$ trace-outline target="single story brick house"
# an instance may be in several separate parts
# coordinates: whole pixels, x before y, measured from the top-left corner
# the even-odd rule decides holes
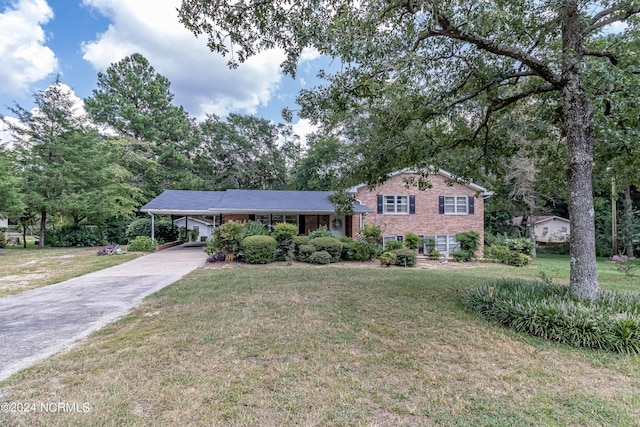
[[[203,216],[212,218],[218,223],[230,221],[243,221],[252,220],[259,221],[269,228],[280,222],[292,223],[298,226],[300,234],[307,234],[321,226],[325,226],[337,236],[358,236],[353,231],[354,218],[370,213],[373,209],[355,202],[353,208],[354,215],[337,215],[329,199],[332,192],[328,191],[247,190],[205,191],[175,190],[167,190],[141,208],[141,212],[147,212],[153,216],[161,214],[186,217],[186,223],[181,225],[192,228],[187,218],[192,216]]]
[[[428,178],[432,187],[421,191],[414,185],[407,186],[406,179],[419,177],[415,172],[404,170],[393,173],[385,183],[373,189],[361,184],[348,190],[355,195],[357,201],[353,205],[353,215],[337,215],[329,199],[332,192],[321,191],[244,190],[208,191],[167,190],[140,209],[152,215],[164,214],[187,217],[187,228],[191,228],[188,223],[188,216],[201,216],[213,218],[218,223],[234,220],[257,220],[269,227],[278,222],[288,222],[298,226],[301,234],[307,234],[324,225],[337,236],[357,237],[364,224],[376,225],[381,228],[385,241],[402,239],[405,234],[410,232],[421,236],[434,238],[439,252],[450,252],[458,248],[454,237],[457,233],[476,230],[484,241],[484,199],[493,193],[478,184],[457,182],[452,174],[443,170],[431,173]]]

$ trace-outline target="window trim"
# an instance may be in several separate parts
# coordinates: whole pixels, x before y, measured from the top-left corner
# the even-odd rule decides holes
[[[382,214],[389,215],[410,215],[410,194],[382,194],[382,208],[383,206]],[[404,197],[406,201],[404,204],[406,208],[406,212],[398,212],[399,203],[397,198]],[[394,211],[387,210],[387,197],[394,197],[394,201],[393,205],[394,207]]]
[[[443,235],[434,234],[436,235],[424,235],[422,239],[427,239],[432,238],[434,241],[434,248],[441,253],[447,253],[449,254],[456,250],[460,250],[460,246],[459,242],[455,239],[455,235],[451,234]],[[438,238],[444,238],[446,243],[445,244],[445,250],[440,250],[438,246]],[[423,252],[427,254],[427,245],[423,243]]]
[[[444,199],[443,204],[443,210],[444,208],[443,215],[469,215],[469,196],[465,195],[459,195],[452,194],[448,195],[443,195]],[[454,206],[454,212],[447,212],[447,198],[454,198],[453,208]],[[464,206],[465,212],[458,212],[458,201],[461,198],[465,199]]]

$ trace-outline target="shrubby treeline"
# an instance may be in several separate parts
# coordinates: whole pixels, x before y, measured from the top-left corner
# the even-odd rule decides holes
[[[26,238],[27,229],[38,229],[38,246],[86,246],[110,242],[123,243],[151,229],[148,220],[135,220],[140,206],[166,189],[224,190],[230,188],[253,189],[283,189],[290,185],[291,169],[298,163],[301,150],[298,137],[292,133],[291,126],[271,123],[267,120],[248,115],[232,114],[225,119],[210,115],[202,123],[196,123],[181,106],[174,105],[169,80],[157,72],[141,54],[134,54],[110,66],[105,73],[99,73],[97,87],[81,107],[72,91],[57,77],[48,88],[34,94],[35,108],[30,110],[17,105],[10,109],[17,120],[5,120],[13,139],[12,145],[0,145],[0,216],[20,225]],[[170,240],[166,225],[161,220],[156,224],[158,240]]]

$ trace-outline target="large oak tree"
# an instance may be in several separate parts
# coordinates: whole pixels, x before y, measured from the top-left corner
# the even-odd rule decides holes
[[[465,1],[461,0],[343,0],[275,1],[183,0],[179,15],[183,24],[197,35],[206,35],[211,50],[232,55],[231,66],[263,50],[277,47],[286,50],[288,58],[283,64],[284,71],[294,75],[302,50],[311,47],[323,54],[339,58],[345,66],[333,75],[326,75],[329,84],[301,94],[302,114],[326,120],[335,119],[335,112],[349,111],[370,119],[375,131],[368,135],[372,145],[364,169],[371,182],[378,182],[400,158],[390,153],[398,147],[404,147],[405,163],[424,167],[440,151],[463,146],[476,148],[480,156],[512,150],[508,141],[491,138],[491,125],[502,112],[535,96],[558,104],[559,117],[547,118],[558,121],[568,152],[566,163],[571,227],[571,264],[570,285],[573,293],[582,298],[596,299],[600,293],[596,269],[592,172],[595,141],[591,133],[594,99],[611,88],[586,85],[584,75],[588,60],[596,58],[603,76],[612,75],[623,51],[612,45],[596,43],[605,29],[617,22],[631,22],[627,37],[633,37],[633,21],[640,9],[638,1],[532,0]]]

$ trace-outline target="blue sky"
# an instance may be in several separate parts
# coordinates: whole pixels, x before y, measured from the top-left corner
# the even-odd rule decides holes
[[[63,83],[71,87],[80,99],[87,98],[96,87],[97,73],[130,54],[138,52],[145,56],[156,70],[170,80],[175,103],[183,106],[193,117],[202,118],[206,112],[225,116],[230,112],[251,114],[281,123],[280,111],[284,107],[295,109],[295,98],[301,87],[318,82],[315,76],[322,63],[327,66],[327,62],[310,51],[305,55],[295,81],[279,72],[279,65],[285,56],[279,51],[264,52],[249,60],[238,69],[230,71],[226,65],[228,59],[210,52],[206,47],[204,39],[197,39],[177,21],[177,9],[181,0],[0,0],[0,114],[7,116],[12,115],[6,107],[16,102],[27,109],[32,107],[32,94],[47,87],[59,73]],[[309,131],[311,125],[294,119],[294,129],[301,135]]]

